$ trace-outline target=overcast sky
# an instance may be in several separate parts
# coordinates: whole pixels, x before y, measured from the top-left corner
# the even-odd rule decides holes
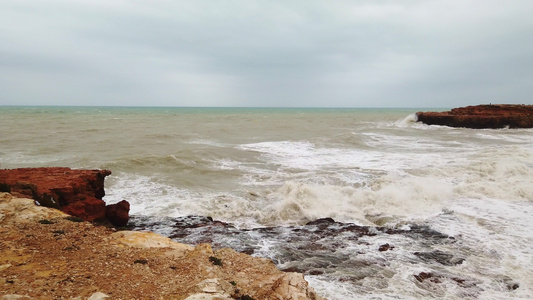
[[[483,103],[516,103],[533,104],[533,0],[519,0],[367,1],[255,0],[164,0],[86,0],[82,1],[0,0],[0,105],[235,106],[375,107],[452,107]]]

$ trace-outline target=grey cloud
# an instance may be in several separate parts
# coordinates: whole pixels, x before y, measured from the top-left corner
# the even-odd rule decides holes
[[[0,3],[0,38],[9,42],[0,44],[0,104],[157,105],[280,106],[456,106],[486,102],[495,98],[505,102],[529,102],[533,84],[533,22],[527,14],[533,7],[531,1],[514,1],[502,6],[500,1],[484,1],[482,6],[476,1],[242,1],[110,1],[21,1],[7,0]]]

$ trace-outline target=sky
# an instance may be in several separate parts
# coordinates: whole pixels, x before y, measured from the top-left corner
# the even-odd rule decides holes
[[[246,0],[77,0],[0,0],[0,105],[198,106],[291,107],[454,107],[487,103],[533,104],[533,0],[441,0],[382,1]]]

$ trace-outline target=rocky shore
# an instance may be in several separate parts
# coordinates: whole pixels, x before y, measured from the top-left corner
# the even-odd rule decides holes
[[[440,125],[454,127],[461,127],[477,129],[490,128],[490,129],[505,128],[533,128],[533,105],[516,105],[490,104],[488,105],[480,105],[455,108],[450,111],[440,112],[420,112],[416,113],[417,121],[430,125]]]
[[[121,231],[111,226],[99,226],[56,209],[35,204],[37,200],[23,197],[30,190],[32,197],[48,194],[63,209],[61,198],[68,194],[75,196],[81,191],[96,192],[96,200],[103,192],[96,183],[102,182],[108,171],[100,172],[62,168],[20,169],[13,172],[19,175],[10,177],[6,175],[10,170],[0,170],[0,181],[0,233],[2,237],[0,244],[0,295],[7,299],[122,299],[322,299],[309,287],[302,274],[279,271],[269,259],[258,258],[226,248],[213,250],[209,244],[201,244],[194,247],[176,242],[151,232]],[[42,182],[29,182],[21,170],[32,171],[42,175],[52,170],[48,186],[37,184],[47,182],[41,175]],[[85,185],[69,185],[58,179],[60,171],[74,178],[84,178]],[[60,189],[54,188],[48,189],[54,181],[63,183]],[[21,187],[21,181],[29,184],[25,193]],[[18,185],[9,180],[16,177]],[[5,191],[10,190],[15,196]]]

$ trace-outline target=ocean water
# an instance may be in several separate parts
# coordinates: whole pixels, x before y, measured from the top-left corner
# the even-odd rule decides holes
[[[215,247],[230,247],[258,256],[271,258],[281,269],[300,271],[320,295],[332,299],[419,299],[423,298],[472,299],[531,299],[533,290],[533,129],[478,130],[425,125],[415,122],[414,109],[183,108],[52,107],[0,107],[0,168],[54,166],[109,169],[114,173],[106,179],[106,202],[113,203],[125,199],[131,203],[132,224],[138,229],[150,229],[185,243],[211,242]]]

